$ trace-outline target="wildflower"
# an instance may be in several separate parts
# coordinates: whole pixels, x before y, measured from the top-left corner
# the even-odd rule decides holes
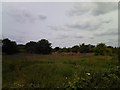
[[[90,75],[90,73],[85,73],[88,75]]]

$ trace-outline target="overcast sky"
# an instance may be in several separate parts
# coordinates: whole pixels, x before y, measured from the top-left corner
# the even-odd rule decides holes
[[[75,2],[77,3],[71,2],[43,2],[15,2],[4,2],[2,5],[2,34],[3,38],[8,38],[15,41],[20,44],[24,44],[28,42],[29,41],[37,41],[41,39],[45,39],[49,40],[52,44],[53,47],[58,46],[63,47],[67,47],[80,44],[83,43],[96,45],[98,43],[102,42],[108,44],[106,45],[118,46],[118,3],[116,2]]]

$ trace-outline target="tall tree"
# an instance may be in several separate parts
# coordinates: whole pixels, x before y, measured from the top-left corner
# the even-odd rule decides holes
[[[2,52],[8,54],[14,54],[19,52],[19,50],[15,41],[12,41],[8,39],[3,39],[5,40],[2,40],[3,45],[2,46]]]
[[[49,43],[49,41],[45,39],[41,39],[41,40],[37,42],[36,49],[36,53],[43,54],[50,54],[52,49],[51,47],[51,43]]]
[[[33,41],[29,41],[31,42],[26,43],[25,47],[27,52],[31,53],[35,53],[36,51],[36,47],[37,43]]]

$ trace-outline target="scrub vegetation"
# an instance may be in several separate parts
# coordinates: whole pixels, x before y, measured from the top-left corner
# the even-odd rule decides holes
[[[85,88],[113,88],[120,88],[120,70],[118,52],[119,52],[119,48],[114,48],[109,46],[109,47],[102,43],[92,47],[93,48],[90,47],[88,53],[87,51],[88,49],[86,49],[87,45],[82,44],[81,46],[75,46],[71,48],[60,48],[58,47],[54,48],[50,47],[48,51],[50,52],[49,54],[45,52],[40,51],[41,50],[40,46],[44,50],[47,46],[48,48],[50,44],[44,40],[42,43],[45,41],[49,45],[45,46],[46,44],[43,45],[44,47],[40,44],[42,42],[40,41],[36,43],[38,49],[39,47],[39,52],[34,52],[34,47],[33,49],[31,46],[30,48],[24,46],[15,44],[13,44],[18,46],[15,48],[15,53],[7,53],[3,52],[2,63],[2,85],[3,89],[8,88],[62,88],[69,89],[74,88],[72,89]],[[31,50],[29,49],[32,48],[33,52],[29,51]],[[16,49],[18,47],[20,49],[18,50]],[[30,46],[27,44],[26,44],[26,45]],[[2,44],[5,45],[7,44]],[[82,51],[84,52],[79,52]]]

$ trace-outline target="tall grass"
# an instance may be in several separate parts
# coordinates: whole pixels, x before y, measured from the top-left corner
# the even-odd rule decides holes
[[[47,55],[29,54],[19,54],[15,55],[4,55],[2,65],[3,63],[3,72],[2,70],[3,76],[3,88],[14,88],[25,87],[30,88],[28,87],[39,88],[64,88],[68,85],[69,86],[68,82],[73,81],[76,75],[80,77],[86,75],[86,73],[92,73],[94,76],[94,73],[104,73],[110,70],[111,69],[115,69],[117,64],[113,58],[111,57],[113,56],[93,56],[95,55],[89,56],[81,56],[60,55]],[[100,77],[98,74],[98,78]]]

